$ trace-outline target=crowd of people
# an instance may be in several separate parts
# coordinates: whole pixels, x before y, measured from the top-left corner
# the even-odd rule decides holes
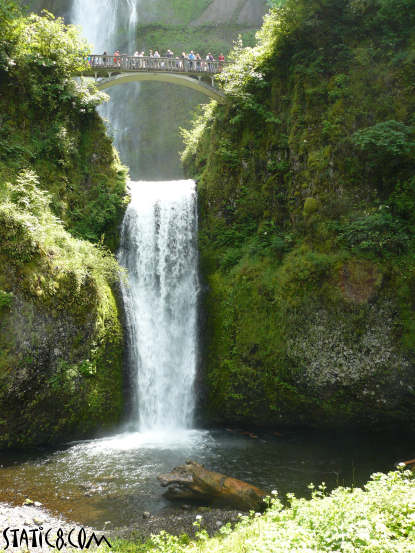
[[[115,66],[127,69],[145,69],[149,68],[156,69],[175,69],[183,71],[197,71],[214,72],[223,70],[225,62],[225,57],[222,52],[216,60],[211,52],[202,57],[199,53],[195,53],[193,50],[188,53],[182,52],[181,56],[175,56],[172,50],[168,49],[165,55],[161,55],[158,50],[149,50],[148,54],[143,51],[136,51],[133,56],[122,54],[117,50],[112,54],[104,52],[102,56],[89,56],[88,60],[91,66],[95,67],[100,65],[106,67]]]

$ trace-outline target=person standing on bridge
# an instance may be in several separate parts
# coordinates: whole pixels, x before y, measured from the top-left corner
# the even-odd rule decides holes
[[[167,67],[170,69],[174,69],[175,65],[174,61],[173,63],[174,55],[174,54],[172,50],[170,49],[168,49],[166,55],[169,61],[167,63]]]
[[[160,60],[160,55],[157,49],[154,53],[154,58],[157,58],[157,62],[156,60],[155,65],[156,68],[160,68],[160,63],[159,58]]]
[[[193,50],[192,50],[189,55],[188,57],[189,63],[189,69],[192,70],[193,70],[193,64],[196,58],[195,57]]]
[[[207,57],[208,63],[208,68],[210,73],[214,72],[213,71],[213,65],[214,59],[213,55],[209,52]]]
[[[221,72],[224,66],[225,58],[225,57],[222,52],[218,57],[219,65],[219,71]]]
[[[133,64],[132,64],[134,69],[139,69],[140,65],[139,56],[140,55],[138,51],[135,51],[133,58],[134,56]]]
[[[187,56],[185,52],[183,50],[181,57],[182,61],[181,64],[181,68],[182,70],[186,70],[186,64]]]

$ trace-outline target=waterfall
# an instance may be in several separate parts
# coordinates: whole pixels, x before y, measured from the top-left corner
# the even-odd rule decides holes
[[[196,236],[197,230],[197,214],[195,182],[182,180],[162,182],[130,182],[131,200],[123,222],[119,258],[120,264],[127,269],[127,282],[122,283],[123,298],[126,312],[129,364],[133,389],[131,393],[135,407],[134,424],[139,431],[174,429],[185,429],[191,426],[194,403],[193,387],[196,370],[198,267]],[[73,0],[72,21],[82,27],[83,34],[93,44],[95,53],[109,53],[122,48],[118,42],[122,37],[124,47],[134,52],[135,30],[139,15],[137,8],[140,0]],[[132,137],[137,140],[138,129],[128,129],[128,108],[132,96],[139,94],[139,84],[130,84],[111,91],[111,100],[105,108],[100,108],[102,116],[107,119],[113,131],[116,146],[125,162],[130,163],[123,143]]]
[[[71,23],[81,26],[83,35],[91,43],[94,53],[101,54],[105,51],[111,56],[117,49],[132,56],[137,48],[136,41],[136,27],[139,20],[138,6],[141,0],[73,0],[71,15]],[[131,165],[133,160],[129,158],[129,136],[135,134],[135,140],[139,141],[138,128],[131,128],[131,117],[126,111],[126,107],[139,104],[140,83],[131,83],[121,87],[117,87],[107,92],[111,99],[109,103],[99,107],[100,115],[109,123],[109,131],[113,135],[114,143],[124,163]]]
[[[137,420],[140,431],[187,428],[191,426],[194,403],[193,385],[196,369],[198,271],[197,266],[197,212],[195,182],[182,180],[162,182],[134,182],[130,183],[132,200],[123,221],[119,262],[128,269],[128,284],[123,286],[123,294],[128,324],[130,366],[137,375]]]
[[[138,21],[138,16],[137,5],[140,0],[74,0],[72,5],[71,16],[72,23],[82,26],[83,34],[94,47],[94,53],[102,53],[106,51],[109,53],[122,46],[130,48],[134,48],[134,41],[136,25]],[[123,44],[121,45],[116,42],[122,39],[119,37],[122,37]]]

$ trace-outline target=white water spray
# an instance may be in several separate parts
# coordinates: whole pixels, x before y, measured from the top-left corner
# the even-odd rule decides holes
[[[197,350],[198,257],[196,240],[197,224],[197,212],[195,182],[182,180],[162,182],[131,182],[132,199],[123,223],[119,261],[128,271],[128,284],[122,287],[128,325],[130,366],[137,375],[137,419],[140,431],[190,428],[194,405],[193,386],[196,372]]]

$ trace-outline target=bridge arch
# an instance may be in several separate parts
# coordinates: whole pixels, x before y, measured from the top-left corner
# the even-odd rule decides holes
[[[183,74],[170,72],[147,72],[126,72],[107,77],[96,81],[96,85],[99,90],[105,90],[111,87],[132,82],[153,81],[163,82],[183,86],[197,91],[221,103],[225,102],[226,98],[225,94],[220,90],[204,82],[200,79],[188,76]]]

